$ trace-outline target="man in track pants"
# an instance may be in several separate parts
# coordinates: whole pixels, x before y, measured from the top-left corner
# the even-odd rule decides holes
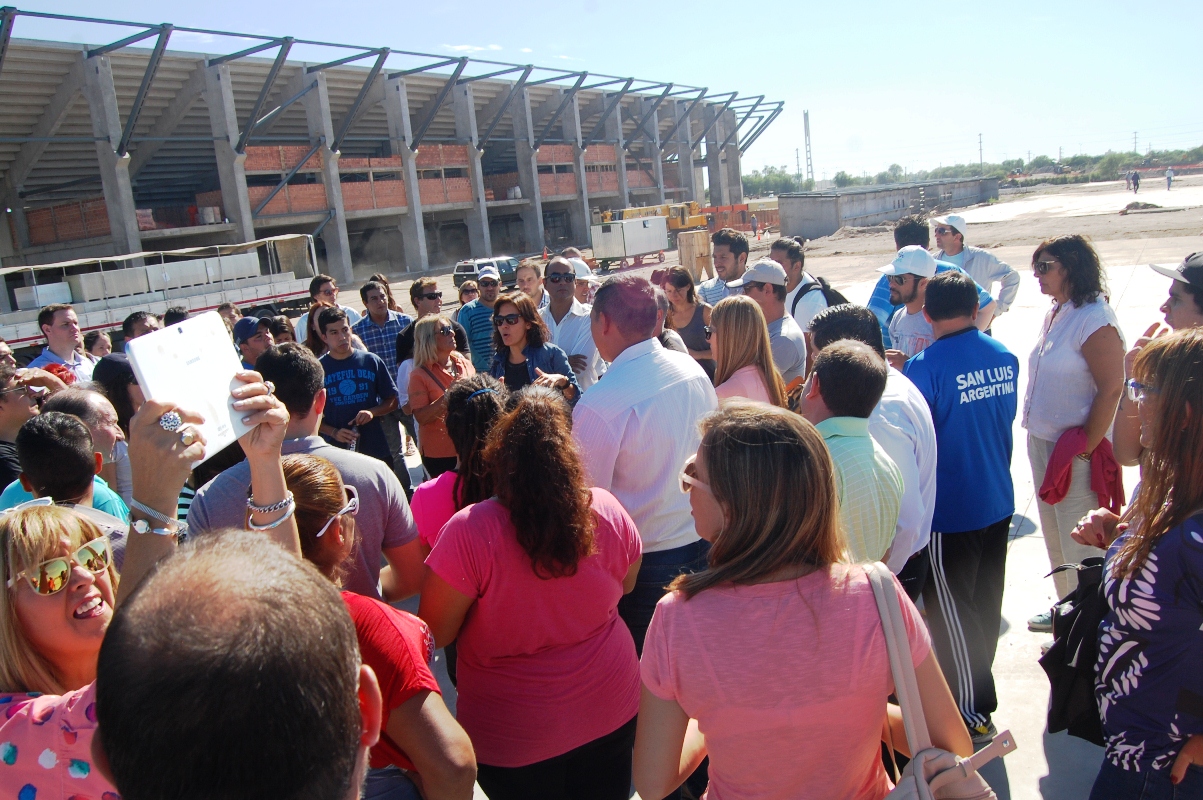
[[[923,594],[938,660],[975,744],[989,742],[996,732],[990,715],[998,708],[992,669],[1000,627],[1008,533],[1014,509],[1014,490],[1010,472],[1012,432],[1017,406],[1018,359],[999,342],[975,329],[978,299],[972,279],[960,272],[947,272],[929,279],[923,313],[930,319],[936,341],[906,363],[904,371],[925,397],[932,411],[937,443],[937,474],[935,507],[929,551],[932,572]]]

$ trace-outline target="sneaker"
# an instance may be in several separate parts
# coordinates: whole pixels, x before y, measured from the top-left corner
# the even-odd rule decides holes
[[[993,722],[988,718],[986,724],[977,726],[969,726],[968,729],[971,735],[971,739],[974,746],[989,744],[998,733],[997,729]]]
[[[1040,648],[1042,657],[1047,654],[1054,644],[1056,640],[1047,640],[1041,644]]]
[[[1032,632],[1047,633],[1051,633],[1053,629],[1052,622],[1052,612],[1051,609],[1040,613],[1030,618],[1027,623],[1028,630]]]

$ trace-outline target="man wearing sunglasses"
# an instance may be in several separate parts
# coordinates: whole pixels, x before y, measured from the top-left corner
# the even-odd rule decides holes
[[[480,294],[478,298],[468,303],[461,308],[458,315],[459,321],[467,331],[470,353],[473,364],[478,372],[489,372],[494,353],[493,340],[493,309],[499,295],[500,275],[496,267],[490,263],[479,267],[477,279]]]
[[[349,324],[353,326],[359,322],[362,318],[358,311],[350,307],[338,304],[338,297],[339,289],[333,277],[320,273],[311,280],[309,288],[311,302],[319,302],[335,306],[341,309],[347,316]],[[309,312],[304,312],[295,324],[295,340],[299,342],[306,342],[308,335],[308,324]]]
[[[590,317],[591,306],[580,303],[575,296],[576,271],[573,264],[566,258],[557,255],[548,264],[544,280],[545,294],[550,296],[550,303],[539,311],[551,335],[551,342],[563,349],[583,391],[597,382],[599,368],[602,364],[592,337]]]
[[[993,314],[994,319],[1009,310],[1019,292],[1020,276],[1016,270],[986,250],[965,244],[966,223],[962,216],[955,214],[945,216],[933,218],[931,223],[938,250],[934,256],[935,260],[953,264],[963,270],[988,292],[993,292],[995,282],[1000,283],[1000,288],[996,296],[996,307]]]
[[[35,392],[19,380],[17,369],[11,366],[0,366],[0,486],[7,486],[19,477],[21,470],[17,454],[16,437],[23,424],[40,412]]]
[[[762,258],[749,267],[738,280],[727,283],[731,289],[740,290],[760,306],[767,323],[771,349],[774,362],[787,385],[806,374],[807,348],[804,332],[791,315],[787,314],[785,305],[787,276],[783,267],[771,258]]]

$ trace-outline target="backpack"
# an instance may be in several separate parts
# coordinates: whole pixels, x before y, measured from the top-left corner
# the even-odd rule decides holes
[[[1054,644],[1038,661],[1050,681],[1050,696],[1047,717],[1048,732],[1053,733],[1066,729],[1069,734],[1102,746],[1104,739],[1095,693],[1095,668],[1098,656],[1099,628],[1109,609],[1103,589],[1105,561],[1102,557],[1089,557],[1080,564],[1059,566],[1051,574],[1071,569],[1077,571],[1078,585],[1067,597],[1052,609]]]
[[[791,317],[796,313],[796,308],[801,299],[811,292],[816,290],[821,291],[828,307],[849,303],[846,297],[832,287],[824,277],[813,276],[815,281],[804,286],[795,297],[790,310]]]

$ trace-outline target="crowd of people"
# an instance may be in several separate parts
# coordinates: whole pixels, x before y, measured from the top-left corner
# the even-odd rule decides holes
[[[893,230],[897,249],[867,305],[853,304],[805,268],[804,241],[782,238],[751,264],[749,239],[732,228],[713,233],[714,278],[701,282],[680,266],[649,280],[625,273],[598,283],[578,250],[520,266],[511,292],[491,265],[460,286],[458,309],[446,308],[434,278],[413,281],[406,313],[381,274],[359,289],[364,313],[339,304],[336,280],[317,275],[301,319],[244,317],[233,305],[219,308],[243,365],[230,400],[250,432],[208,460],[196,412],[144,396],[120,343],[186,320],[188,310],[132,314],[117,336],[82,334],[74,308],[48,305],[38,318],[47,346],[26,368],[0,342],[0,640],[0,786],[18,798],[470,798],[475,783],[491,798],[628,798],[632,786],[645,798],[885,797],[895,781],[882,742],[910,757],[867,564],[882,561],[894,575],[923,711],[933,745],[965,758],[996,736],[994,665],[1015,496],[1011,474],[1014,420],[1022,420],[1051,567],[1106,550],[1108,614],[1100,628],[1096,693],[1107,750],[1091,798],[1203,798],[1203,253],[1158,271],[1173,279],[1164,319],[1126,348],[1097,252],[1079,235],[1053,238],[1035,248],[1031,269],[1050,306],[1026,367],[990,330],[1015,300],[1021,275],[989,252],[966,244],[963,217],[905,218]],[[431,666],[440,647],[458,693],[451,714]],[[1125,495],[1119,466],[1140,464],[1143,482]],[[1058,598],[1074,590],[1072,571],[1057,574]],[[390,604],[418,595],[416,616]],[[1039,614],[1028,627],[1051,632],[1050,614]]]

